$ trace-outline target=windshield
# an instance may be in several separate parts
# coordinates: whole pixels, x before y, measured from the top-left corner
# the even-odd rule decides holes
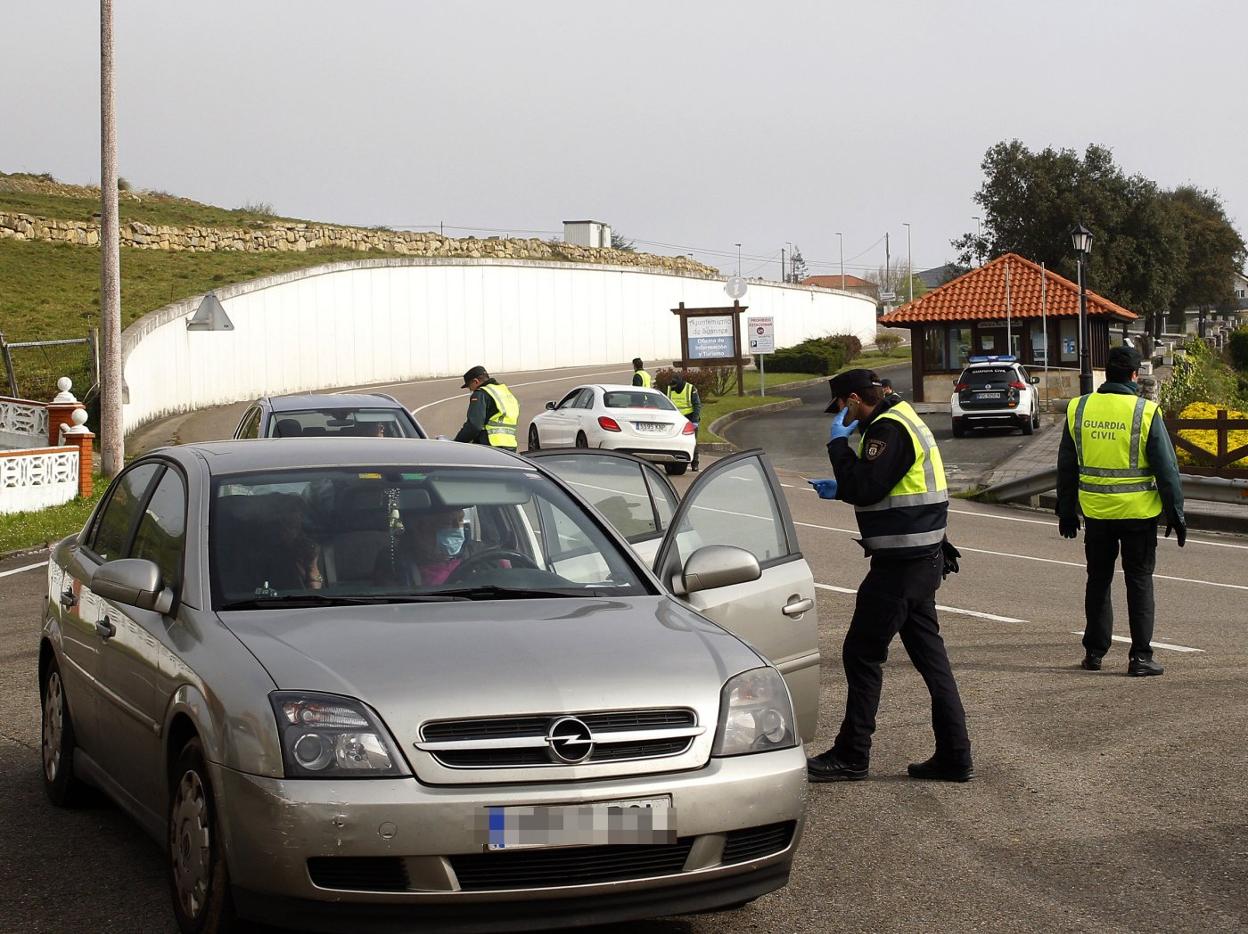
[[[1002,367],[998,368],[978,368],[965,370],[960,381],[973,389],[980,389],[988,387],[1002,390],[1008,387],[1008,384],[1018,378],[1012,368]]]
[[[269,422],[268,437],[397,437],[413,438],[421,437],[404,411],[393,408],[324,408],[274,412]]]
[[[675,406],[665,397],[657,393],[637,390],[631,391],[623,390],[604,391],[604,407],[609,408],[628,408],[651,409],[666,411],[676,411]]]
[[[295,469],[221,477],[214,480],[209,540],[214,603],[220,609],[437,598],[499,599],[532,596],[604,596],[645,594],[648,588],[626,556],[574,499],[537,471],[479,468],[388,467]]]

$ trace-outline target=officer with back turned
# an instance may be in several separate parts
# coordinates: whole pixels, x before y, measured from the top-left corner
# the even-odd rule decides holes
[[[517,447],[517,427],[519,416],[519,403],[508,387],[491,378],[485,367],[477,365],[464,374],[463,388],[471,390],[466,420],[454,440],[459,442],[476,443],[515,451]]]
[[[1070,401],[1058,456],[1057,514],[1062,537],[1077,538],[1080,511],[1086,520],[1084,541],[1087,570],[1083,670],[1098,671],[1111,644],[1113,624],[1111,589],[1117,557],[1121,550],[1131,637],[1128,674],[1134,676],[1162,675],[1163,667],[1153,661],[1151,644],[1154,622],[1153,578],[1159,516],[1165,512],[1167,538],[1174,529],[1180,548],[1186,543],[1186,528],[1178,464],[1157,404],[1139,396],[1136,382],[1141,356],[1133,347],[1123,346],[1111,349],[1107,357],[1106,380],[1097,391]]]
[[[882,684],[882,670],[892,638],[897,635],[930,691],[935,755],[907,769],[911,778],[963,782],[975,776],[964,710],[939,629],[934,596],[945,574],[957,571],[958,551],[946,541],[948,491],[941,456],[931,433],[916,411],[896,394],[886,394],[874,372],[855,368],[829,380],[833,401],[826,411],[838,413],[832,422],[828,450],[836,478],[810,481],[823,499],[838,498],[855,506],[862,546],[872,564],[858,591],[854,612],[843,645],[843,664],[847,681],[846,712],[831,749],[808,760],[808,778],[815,783],[866,779]],[[856,427],[862,434],[855,453],[848,442]]]

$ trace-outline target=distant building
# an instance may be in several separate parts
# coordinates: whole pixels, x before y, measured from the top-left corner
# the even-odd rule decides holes
[[[912,335],[913,399],[920,402],[947,402],[956,379],[971,355],[1014,354],[1035,376],[1047,369],[1048,390],[1056,397],[1071,397],[1078,394],[1079,343],[1078,324],[1079,289],[1075,283],[1018,255],[1009,252],[883,316],[882,326],[910,328]],[[1089,290],[1087,296],[1090,338],[1090,362],[1094,372],[1103,370],[1109,348],[1121,342],[1127,325],[1139,316]]]
[[[1232,299],[1226,304],[1203,310],[1195,307],[1184,309],[1184,329],[1187,334],[1196,336],[1212,336],[1213,331],[1229,331],[1248,323],[1248,276],[1239,271],[1233,274]],[[1202,318],[1204,331],[1202,335]]]
[[[564,220],[564,242],[574,245],[593,248],[607,248],[611,247],[612,231],[610,225],[603,222],[592,220]]]
[[[928,291],[934,289],[949,282],[968,271],[966,268],[953,263],[946,263],[944,265],[916,272],[916,276]]]

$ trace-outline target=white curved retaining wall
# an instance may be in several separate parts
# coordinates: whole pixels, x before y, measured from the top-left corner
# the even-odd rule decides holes
[[[689,307],[731,305],[721,281],[635,268],[564,263],[406,258],[338,263],[226,287],[216,292],[235,328],[228,332],[187,331],[186,324],[203,296],[164,307],[135,322],[123,335],[124,375],[127,391],[124,422],[127,431],[160,416],[263,395],[455,375],[478,363],[497,373],[623,362],[640,355],[653,368],[679,357],[679,323],[670,310],[682,301]],[[876,334],[875,303],[861,296],[810,287],[752,283],[743,301],[749,314],[774,316],[777,347],[832,333],[854,333],[867,345]]]

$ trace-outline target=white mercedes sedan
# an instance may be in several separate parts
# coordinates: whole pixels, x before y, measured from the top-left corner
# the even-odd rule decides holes
[[[548,402],[545,410],[534,418],[528,432],[528,448],[535,451],[547,447],[571,447],[609,449],[629,453],[644,459],[663,464],[669,474],[683,474],[691,461],[696,443],[696,427],[682,415],[661,391],[632,386],[595,384],[575,387],[559,402]]]

